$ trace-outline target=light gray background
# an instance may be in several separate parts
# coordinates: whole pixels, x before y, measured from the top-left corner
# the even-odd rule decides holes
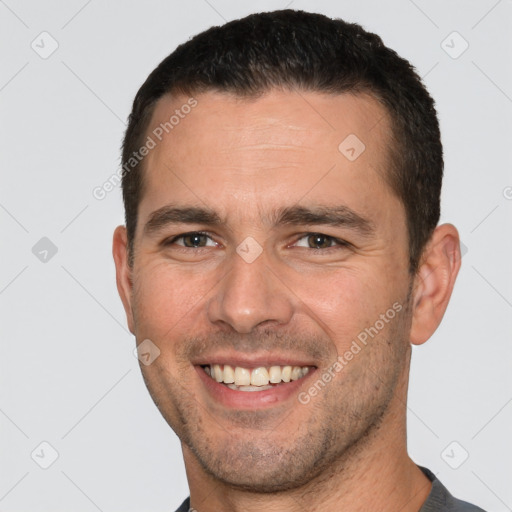
[[[119,187],[100,202],[91,194],[120,166],[119,147],[133,97],[148,73],[181,42],[201,30],[256,11],[289,7],[320,12],[363,24],[416,66],[437,102],[445,144],[446,164],[442,218],[457,225],[467,251],[445,322],[427,344],[414,350],[409,405],[409,449],[414,460],[432,469],[453,493],[492,511],[512,510],[512,426],[512,277],[512,196],[511,147],[512,143],[511,0],[451,1],[272,1],[192,0],[186,2],[73,0],[65,2],[0,0],[0,167],[2,174],[0,192],[1,247],[0,286],[1,343],[0,370],[0,511],[172,511],[188,493],[179,443],[156,409],[144,387],[116,288],[110,242],[114,227],[124,221]],[[48,237],[59,251],[43,263],[31,250],[42,237]],[[50,51],[53,37],[59,48],[45,60],[31,47],[31,43],[42,53]],[[60,456],[47,470],[39,466],[52,462],[52,449]]]

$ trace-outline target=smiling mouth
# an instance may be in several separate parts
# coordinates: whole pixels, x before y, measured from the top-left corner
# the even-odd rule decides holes
[[[223,384],[233,390],[240,391],[262,391],[294,381],[298,380],[306,376],[313,367],[307,366],[293,366],[289,365],[251,368],[235,367],[228,365],[210,364],[212,365],[202,365],[204,372],[218,383]]]

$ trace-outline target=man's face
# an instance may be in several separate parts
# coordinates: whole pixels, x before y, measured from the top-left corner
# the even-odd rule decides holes
[[[232,485],[262,491],[291,488],[307,481],[372,438],[372,434],[396,422],[405,399],[410,329],[408,246],[404,208],[383,179],[388,167],[389,122],[381,105],[366,95],[273,92],[249,100],[212,92],[197,95],[197,106],[169,131],[145,159],[145,187],[138,214],[129,321],[139,343],[148,338],[161,350],[157,360],[141,368],[150,392],[163,415],[182,440],[186,463]],[[171,117],[188,98],[164,98],[157,104],[148,134]],[[355,145],[353,134],[366,146]]]

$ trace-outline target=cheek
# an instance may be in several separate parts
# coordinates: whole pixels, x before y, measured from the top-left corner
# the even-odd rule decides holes
[[[156,340],[164,340],[174,336],[178,332],[186,330],[186,326],[194,325],[191,321],[204,304],[212,285],[206,275],[184,271],[182,268],[172,267],[167,262],[158,264],[143,263],[134,283],[134,308],[135,326],[137,338],[152,337]]]
[[[289,279],[289,286],[299,299],[299,305],[307,316],[312,316],[315,320],[331,339],[336,339],[351,335],[364,322],[366,318],[376,306],[375,302],[376,296],[381,296],[380,290],[376,289],[381,286],[359,269],[349,267],[329,271],[309,273],[308,272],[298,273]]]
[[[305,315],[312,316],[314,320],[335,343],[339,349],[350,343],[360,332],[372,325],[391,308],[394,302],[401,299],[401,296],[390,281],[394,276],[361,268],[345,268],[328,273],[311,275],[303,274],[295,276],[295,283],[290,282],[290,288],[296,293]]]
[[[293,303],[296,315],[295,321],[305,325],[311,322],[337,344],[348,342],[362,330],[375,322],[397,299],[395,287],[399,277],[391,274],[393,269],[377,269],[369,265],[347,266],[342,268],[318,270],[306,269],[277,268],[273,271],[279,275],[277,293],[281,293],[283,300]],[[134,312],[136,336],[140,340],[147,338],[168,343],[170,339],[179,339],[190,335],[193,331],[213,329],[208,322],[207,303],[222,287],[223,271],[221,267],[207,269],[173,265],[166,261],[154,262],[149,260],[141,262],[134,283]]]

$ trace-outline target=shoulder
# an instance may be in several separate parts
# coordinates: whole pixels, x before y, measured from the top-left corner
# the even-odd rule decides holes
[[[419,466],[424,473],[432,482],[432,488],[425,502],[419,512],[485,512],[484,510],[474,505],[458,499],[451,495],[447,489],[435,476],[431,471],[426,468]],[[177,512],[189,512],[190,506],[190,501],[188,497],[176,511]]]
[[[175,512],[189,512],[190,506],[190,500],[188,497]]]
[[[451,495],[447,489],[435,476],[431,471],[426,468],[419,466],[422,471],[432,482],[432,488],[430,493],[419,512],[485,512],[484,510],[474,505],[458,499]]]

